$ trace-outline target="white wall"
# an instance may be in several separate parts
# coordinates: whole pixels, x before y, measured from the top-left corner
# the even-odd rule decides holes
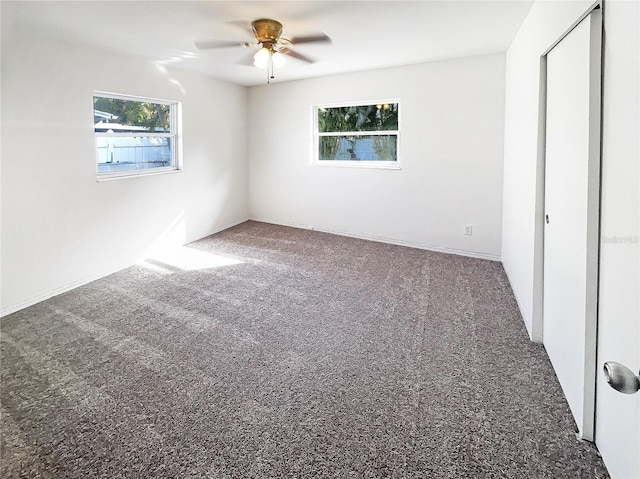
[[[576,2],[538,2],[533,5],[507,52],[506,68],[505,133],[504,160],[504,199],[502,237],[502,260],[521,310],[524,321],[533,340],[542,341],[541,321],[533,321],[534,315],[541,315],[541,291],[534,295],[534,284],[542,285],[541,257],[537,256],[542,252],[542,226],[540,213],[543,205],[541,193],[542,167],[539,155],[540,56],[595,3],[591,0]]]
[[[504,121],[504,53],[431,63],[254,87],[249,88],[249,144],[250,210],[252,218],[263,221],[305,227],[420,247],[499,259],[501,247],[502,174]],[[365,169],[339,167],[311,166],[312,105],[399,98],[401,130],[400,170]],[[464,224],[473,224],[473,236],[462,235]]]
[[[66,44],[55,35],[40,31],[19,29],[13,22],[12,8],[20,8],[18,2],[2,6],[2,158],[1,307],[4,314],[135,263],[167,233],[174,242],[189,242],[248,218],[246,144],[246,88],[183,72],[164,70],[147,61]],[[98,90],[182,101],[184,148],[184,172],[101,182],[96,181],[92,107],[92,90]]]

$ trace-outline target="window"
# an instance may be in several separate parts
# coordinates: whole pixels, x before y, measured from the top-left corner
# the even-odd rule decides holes
[[[95,93],[93,98],[94,116],[94,129],[96,141],[97,172],[99,178],[118,177],[179,170],[178,147],[178,116],[179,104],[174,102],[100,93]]]
[[[374,102],[334,106],[318,106],[314,108],[314,164],[384,167],[398,167],[399,125],[399,103],[391,101]]]

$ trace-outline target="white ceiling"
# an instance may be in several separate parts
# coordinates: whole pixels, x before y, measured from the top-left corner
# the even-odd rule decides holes
[[[194,45],[194,41],[223,40],[252,41],[252,35],[232,22],[253,20],[264,17],[276,19],[284,24],[283,37],[294,37],[323,32],[331,37],[332,44],[302,44],[294,50],[319,61],[311,65],[292,59],[276,72],[276,81],[283,81],[505,51],[511,42],[533,2],[514,0],[492,1],[477,0],[407,1],[142,1],[81,1],[7,2],[2,0],[3,21],[9,15],[14,28],[50,31],[64,39],[100,48],[144,56],[152,61],[178,68],[190,69],[242,85],[258,85],[266,82],[266,72],[258,68],[234,63],[250,55],[251,49],[239,47],[200,51]]]

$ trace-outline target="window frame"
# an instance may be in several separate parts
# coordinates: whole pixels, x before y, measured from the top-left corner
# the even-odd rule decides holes
[[[400,162],[401,122],[401,101],[398,97],[394,99],[388,99],[368,101],[361,101],[345,102],[326,104],[319,104],[311,106],[312,112],[312,132],[313,139],[312,143],[311,162],[313,166],[351,167],[360,168],[390,169],[397,170],[401,169]],[[398,126],[397,130],[380,130],[360,131],[338,132],[319,132],[318,111],[322,108],[334,108],[369,105],[378,105],[381,104],[398,104]],[[327,136],[387,136],[391,135],[396,135],[396,161],[372,160],[320,160],[319,155],[320,137]]]
[[[142,131],[138,133],[134,132],[96,132],[94,123],[94,136],[95,164],[97,179],[99,181],[181,172],[183,170],[181,140],[181,102],[174,100],[170,100],[101,91],[95,90],[92,96],[92,108],[95,97],[114,99],[144,103],[154,103],[170,106],[170,132],[160,132]],[[151,137],[162,138],[170,138],[171,150],[172,164],[168,166],[100,173],[99,168],[99,161],[98,138],[117,138],[120,137],[147,138]]]

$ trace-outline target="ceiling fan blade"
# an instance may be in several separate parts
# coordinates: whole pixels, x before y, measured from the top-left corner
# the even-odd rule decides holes
[[[227,24],[232,25],[243,30],[248,33],[252,35],[254,35],[254,33],[251,26],[251,22],[244,20],[231,20],[224,23]]]
[[[229,47],[240,46],[247,47],[257,45],[251,42],[227,41],[213,41],[204,41],[200,42],[196,41],[195,44],[196,48],[201,50],[208,49],[225,48]]]
[[[279,52],[310,64],[316,62],[316,60],[296,52],[288,48],[282,48],[277,50],[279,51]]]
[[[331,38],[322,32],[318,34],[309,36],[295,37],[288,39],[288,42],[295,45],[303,43],[323,42],[328,43],[332,43]]]

